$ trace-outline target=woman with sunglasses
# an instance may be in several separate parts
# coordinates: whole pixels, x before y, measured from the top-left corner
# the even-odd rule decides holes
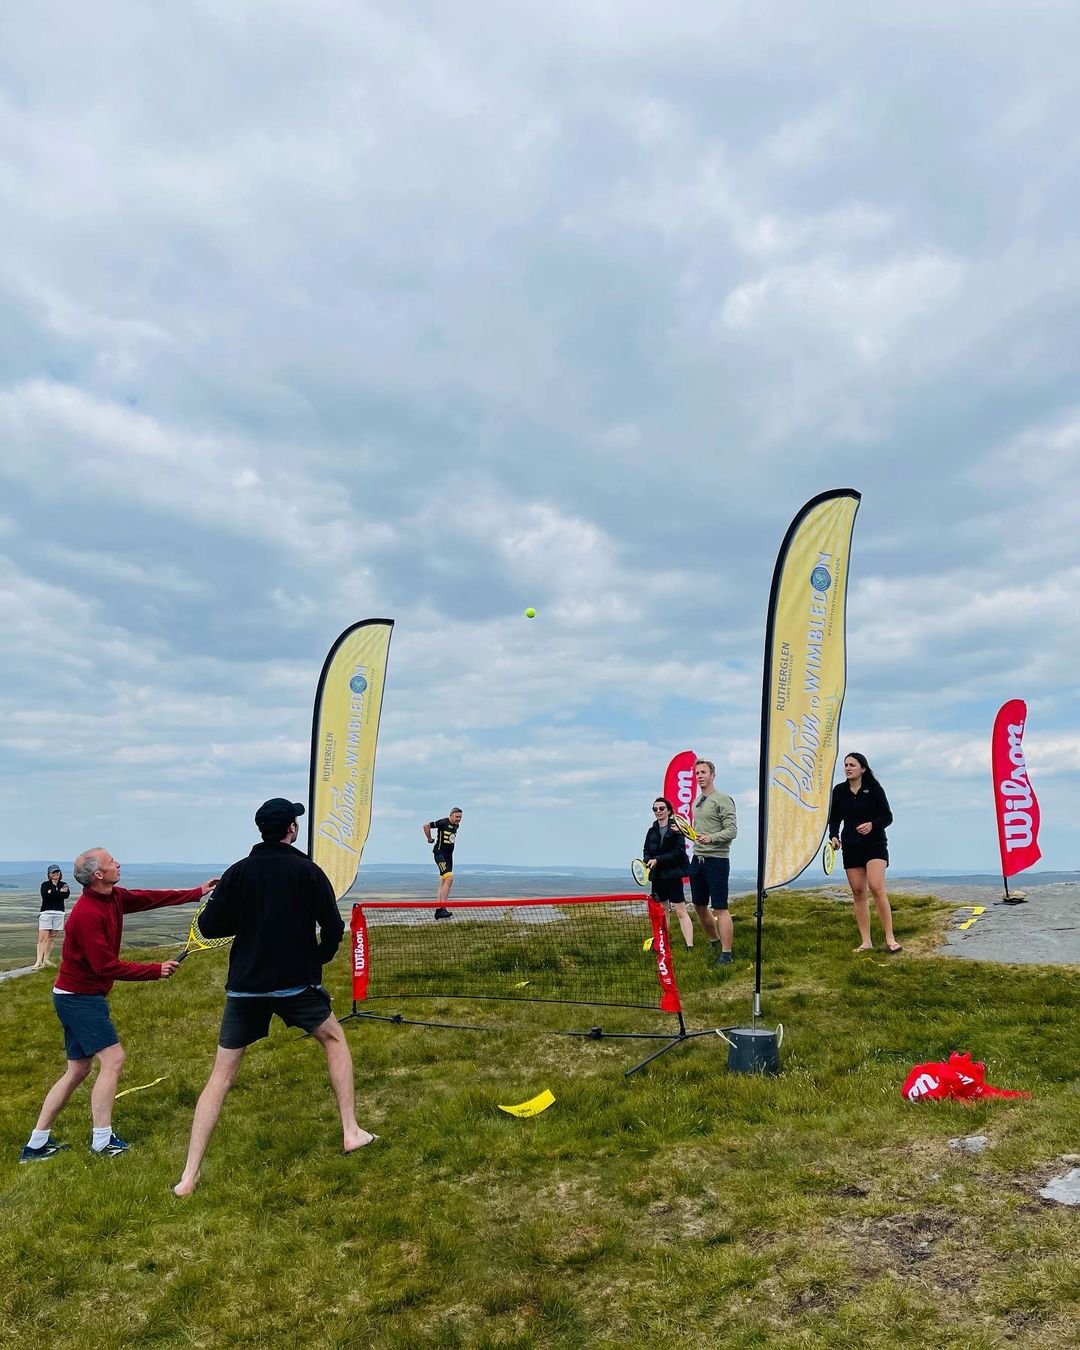
[[[829,825],[830,841],[834,848],[842,848],[845,871],[852,894],[855,917],[861,941],[855,953],[873,950],[867,889],[873,896],[878,917],[884,931],[886,952],[899,954],[903,947],[895,940],[891,907],[886,893],[885,876],[889,859],[886,830],[894,819],[884,791],[862,753],[852,752],[843,759],[844,781],[836,784],[832,791]]]
[[[644,863],[649,872],[653,897],[675,912],[687,950],[692,949],[694,940],[692,921],[686,909],[683,881],[688,869],[688,860],[683,836],[674,825],[672,804],[665,798],[656,798],[653,804],[654,821],[646,835],[642,855]]]

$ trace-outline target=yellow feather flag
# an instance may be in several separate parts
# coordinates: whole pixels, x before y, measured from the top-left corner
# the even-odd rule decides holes
[[[816,855],[827,826],[841,709],[846,687],[846,609],[851,538],[861,495],[850,488],[822,493],[804,506],[789,528],[776,563],[768,612],[763,692],[759,808],[758,880],[759,893],[781,886],[799,876]]]
[[[313,719],[310,778],[308,853],[329,877],[339,900],[353,885],[370,827],[375,757],[393,620],[369,619],[352,625],[340,635],[327,655],[317,689]]]

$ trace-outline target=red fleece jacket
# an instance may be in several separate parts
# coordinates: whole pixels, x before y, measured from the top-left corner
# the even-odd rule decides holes
[[[65,927],[61,962],[56,979],[56,988],[72,994],[108,994],[115,980],[143,981],[160,979],[161,963],[126,962],[118,959],[122,936],[124,914],[199,901],[202,897],[202,886],[184,890],[128,890],[116,885],[110,895],[103,895],[85,888],[71,911]]]

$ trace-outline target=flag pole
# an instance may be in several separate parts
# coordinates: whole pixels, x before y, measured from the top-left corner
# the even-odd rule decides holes
[[[768,603],[763,663],[758,788],[758,833],[756,901],[755,977],[752,1004],[752,1027],[756,1028],[756,1023],[761,1014],[762,963],[763,948],[763,925],[766,895],[765,883],[768,837],[768,786],[769,770],[768,755],[770,727],[772,676],[772,656],[778,595],[785,560],[792,537],[803,515],[801,511],[787,531],[774,567]]]

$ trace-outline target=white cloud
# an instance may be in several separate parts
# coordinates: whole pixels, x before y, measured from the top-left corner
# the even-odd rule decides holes
[[[314,678],[329,641],[357,616],[396,616],[379,767],[373,857],[422,858],[415,822],[465,794],[472,860],[548,860],[550,822],[597,813],[610,828],[564,861],[620,860],[640,845],[640,811],[670,750],[689,743],[715,758],[740,804],[742,863],[751,857],[761,625],[774,551],[793,510],[821,487],[851,481],[866,494],[856,531],[845,727],[873,757],[898,805],[899,854],[949,866],[983,856],[985,739],[996,702],[1018,693],[1031,703],[1030,763],[1047,781],[1048,858],[1073,861],[1064,807],[1075,800],[1079,486],[1076,313],[1080,284],[1071,130],[1079,112],[1069,7],[1043,5],[1025,16],[1025,63],[1015,61],[1014,8],[991,4],[974,34],[966,15],[921,0],[887,17],[844,0],[799,15],[785,6],[513,5],[477,20],[437,7],[351,5],[338,0],[173,11],[106,3],[12,13],[0,65],[0,203],[7,241],[0,276],[1,601],[6,619],[0,798],[19,848],[50,853],[58,831],[109,827],[128,856],[231,855],[261,797],[303,789]],[[927,783],[959,794],[946,828]],[[198,840],[175,840],[176,809],[201,822]]]

